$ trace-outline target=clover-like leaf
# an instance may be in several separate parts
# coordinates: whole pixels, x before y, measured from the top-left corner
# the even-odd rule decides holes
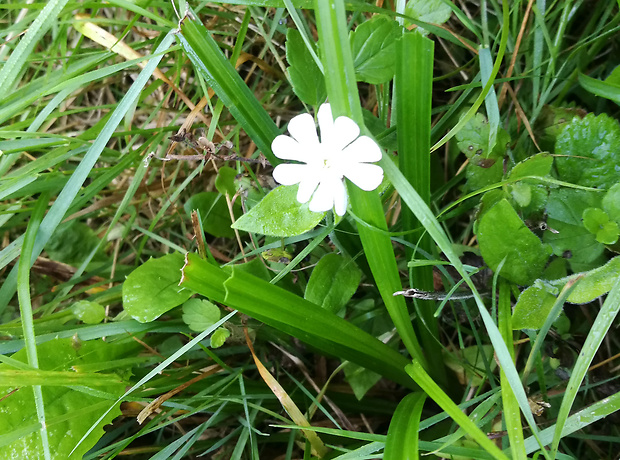
[[[620,223],[620,183],[617,183],[609,189],[605,195],[602,200],[602,207],[605,211],[611,220],[617,223]]]
[[[285,237],[300,235],[314,228],[322,219],[325,213],[317,213],[310,211],[308,203],[301,204],[296,200],[298,185],[292,186],[280,186],[273,190],[248,212],[236,221],[233,228],[253,233],[257,233],[270,236]]]

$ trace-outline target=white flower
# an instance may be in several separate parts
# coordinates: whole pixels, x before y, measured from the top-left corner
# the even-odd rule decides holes
[[[309,114],[298,115],[289,122],[288,129],[291,136],[280,135],[275,138],[271,147],[275,156],[281,159],[297,161],[304,164],[280,164],[273,170],[273,177],[279,183],[285,185],[299,184],[297,199],[300,203],[306,203],[311,199],[309,209],[314,212],[323,212],[335,208],[336,213],[341,217],[346,211],[348,197],[343,177],[347,178],[361,189],[367,191],[375,190],[381,183],[383,178],[383,171],[381,167],[371,163],[381,160],[381,151],[377,144],[368,136],[359,136],[360,130],[357,124],[348,117],[341,116],[334,121],[330,105],[326,103],[320,107],[317,115],[321,137],[319,141],[313,117]]]

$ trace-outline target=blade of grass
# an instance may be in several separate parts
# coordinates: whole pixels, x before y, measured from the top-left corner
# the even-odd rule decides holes
[[[226,271],[210,264],[193,254],[187,254],[180,285],[207,297],[212,301],[221,302],[277,329],[300,339],[327,354],[354,362],[402,384],[409,380],[402,370],[408,361],[396,351],[356,326],[312,303],[284,289],[232,267],[232,276]]]
[[[36,235],[49,201],[49,194],[43,193],[38,199],[32,212],[24,238],[21,257],[17,266],[17,287],[21,319],[28,360],[28,363],[35,371],[7,371],[12,373],[19,372],[36,372],[39,366],[37,353],[30,293],[30,266],[29,262],[34,249]],[[38,419],[40,426],[40,435],[45,460],[50,460],[51,457],[42,391],[40,385],[33,385],[34,400]]]
[[[502,395],[503,411],[503,418],[508,436],[508,443],[510,447],[511,456],[513,460],[524,460],[527,458],[524,448],[524,439],[519,408],[517,401],[504,372],[500,368],[500,378]],[[499,289],[498,310],[498,327],[514,363],[514,352],[512,322],[512,310],[510,300],[510,285],[506,280],[500,279]]]
[[[405,458],[413,460],[419,458],[418,446],[419,434],[419,425],[423,407],[426,397],[426,393],[409,393],[399,404],[393,416],[389,426],[383,459],[386,460],[397,460]]]
[[[12,88],[16,78],[21,74],[21,70],[26,63],[32,51],[37,43],[52,25],[57,24],[57,17],[64,7],[68,2],[68,0],[50,0],[45,5],[41,12],[27,30],[23,37],[21,37],[16,47],[2,67],[0,71],[0,88],[4,88],[1,96],[8,96],[12,94]]]
[[[326,87],[334,117],[343,115],[352,118],[360,127],[364,127],[356,80],[349,42],[344,2],[335,0],[316,0],[315,7],[321,56],[325,71]],[[380,294],[405,346],[410,354],[426,366],[427,360],[419,344],[411,323],[406,305],[403,297],[394,297],[393,293],[402,288],[390,236],[376,232],[358,223],[357,227],[367,259]],[[348,181],[347,186],[354,213],[368,223],[382,230],[388,230],[381,201],[376,192],[365,192]]]
[[[170,32],[162,41],[146,65],[114,111],[96,139],[88,150],[43,220],[36,234],[36,238],[30,261],[30,267],[41,252],[72,204],[103,150],[109,141],[117,127],[140,93],[161,60],[165,52],[173,42],[173,36]],[[17,275],[16,266],[8,275],[0,290],[0,313],[3,311],[15,292]]]
[[[398,162],[399,168],[408,181],[418,192],[427,205],[430,206],[430,135],[432,88],[434,48],[432,41],[418,33],[405,32],[396,44],[396,71],[394,84],[398,147]],[[433,301],[415,301],[417,315],[416,320],[420,337],[421,345],[427,356],[440,356],[441,351],[437,321],[433,314]],[[410,269],[410,284],[421,290],[430,291],[434,290],[432,265]],[[444,388],[448,382],[443,360],[433,359],[428,361],[430,373]],[[433,253],[433,245],[428,233],[421,238],[413,234],[407,234],[404,239],[428,253]],[[403,229],[415,229],[421,225],[407,206],[401,208]],[[407,260],[415,256],[415,252],[407,246]]]
[[[198,72],[202,75],[231,113],[274,167],[280,162],[271,151],[271,142],[281,132],[252,92],[241,78],[233,66],[225,57],[217,44],[203,24],[190,13],[180,23],[180,33],[177,38]]]
[[[538,430],[529,405],[525,391],[522,385],[508,349],[496,325],[487,310],[477,289],[469,276],[436,218],[428,207],[385,153],[380,164],[383,168],[386,175],[400,195],[402,200],[406,203],[447,258],[462,277],[474,295],[474,298],[501,367],[504,372],[521,409],[536,439],[538,439]],[[548,452],[542,451],[547,458]]]
[[[455,403],[441,389],[424,370],[420,364],[414,361],[406,367],[406,371],[412,378],[423,390],[427,394],[447,413],[461,428],[483,448],[489,453],[499,460],[508,460],[508,458],[475,424],[467,415],[463,413]]]
[[[551,449],[552,455],[556,454],[558,449],[559,443],[563,435],[563,429],[578,391],[591,363],[601,344],[619,312],[620,308],[620,278],[618,278],[614,286],[608,295],[591,328],[573,369],[558,413],[554,435]]]

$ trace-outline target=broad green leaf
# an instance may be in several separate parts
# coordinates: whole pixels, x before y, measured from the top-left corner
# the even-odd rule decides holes
[[[222,346],[226,341],[231,334],[229,330],[224,327],[220,327],[215,330],[212,334],[210,338],[210,344],[212,348],[218,348]]]
[[[227,203],[225,198],[217,192],[201,192],[191,197],[185,204],[184,208],[188,216],[191,215],[192,210],[199,210],[204,231],[216,237],[223,237],[234,238],[234,232],[231,228],[232,223]],[[237,200],[233,206],[233,211],[236,218],[240,217],[242,213],[240,205]]]
[[[554,292],[561,289],[566,283],[580,276],[579,282],[574,287],[572,291],[567,298],[568,303],[583,304],[588,303],[610,291],[616,281],[620,276],[620,256],[617,256],[602,266],[583,273],[576,274],[563,278],[547,282],[551,287],[550,292]]]
[[[215,185],[217,190],[223,195],[228,194],[231,198],[235,195],[236,191],[235,183],[235,179],[238,174],[236,170],[227,166],[222,166],[219,170],[217,176],[215,180]]]
[[[477,228],[477,235],[482,256],[490,268],[495,271],[501,262],[506,259],[500,274],[509,280],[521,285],[529,285],[541,274],[551,253],[551,248],[541,242],[526,226],[506,199],[502,199],[487,211],[481,218]]]
[[[486,168],[490,168],[496,161],[501,159],[505,154],[507,143],[511,141],[507,132],[500,128],[497,133],[496,143],[492,149],[489,148],[490,134],[490,126],[488,121],[484,115],[478,113],[464,125],[462,129],[456,134],[457,144],[461,152],[465,154],[472,164]]]
[[[483,354],[483,352],[490,364],[490,368],[492,372],[496,366],[496,361],[488,358],[493,355],[492,345],[486,345],[479,347],[475,345],[458,350],[458,355],[443,351],[443,358],[449,368],[453,370],[462,385],[470,384],[478,387],[486,378]]]
[[[489,160],[489,162],[483,162],[484,167],[473,163],[468,163],[466,170],[466,191],[475,191],[498,182],[502,180],[503,174],[503,165],[501,161]]]
[[[358,400],[361,400],[365,395],[382,377],[381,375],[351,362],[348,362],[343,369],[347,381],[351,387],[354,394]]]
[[[619,232],[618,224],[610,220],[606,212],[599,208],[586,208],[583,213],[582,216],[584,227],[591,233],[595,235],[598,242],[604,244],[613,244],[618,240]]]
[[[405,8],[405,14],[417,20],[433,24],[444,24],[450,17],[452,11],[449,5],[440,0],[409,0]]]
[[[304,297],[311,302],[316,304],[336,314],[351,298],[356,291],[361,280],[361,273],[355,264],[351,259],[347,259],[334,253],[330,253],[322,257],[318,264],[313,270],[307,285]]]
[[[529,329],[536,330],[540,329],[543,325],[557,298],[550,292],[549,286],[544,284],[538,279],[533,285],[529,287],[521,293],[514,308],[512,322],[512,326],[513,330]],[[556,295],[560,291],[554,290]]]
[[[518,163],[513,167],[508,176],[509,179],[517,179],[530,176],[535,176],[542,177],[546,176],[550,173],[553,163],[553,157],[550,155],[545,153],[541,153],[532,156]]]
[[[358,80],[374,84],[385,83],[393,78],[395,69],[395,41],[401,36],[401,28],[397,22],[385,16],[378,15],[358,26],[350,35],[351,50],[353,57],[356,76]]]
[[[616,120],[604,114],[599,115],[589,114],[583,119],[575,118],[561,133],[556,140],[555,151],[557,156],[555,160],[560,180],[589,187],[608,188],[620,181],[620,170],[616,167],[620,162],[620,125]]]
[[[609,189],[605,195],[602,200],[602,207],[609,216],[609,218],[617,223],[620,223],[620,183],[617,183]]]
[[[92,229],[87,225],[77,220],[73,220],[67,223],[59,225],[47,243],[45,249],[51,259],[60,262],[71,264],[79,264],[100,244],[100,239]],[[94,260],[100,261],[105,259],[105,255],[100,251]]]
[[[105,317],[105,310],[103,306],[98,303],[85,300],[74,303],[71,309],[77,319],[87,324],[98,324],[102,322]]]
[[[588,113],[582,109],[555,107],[547,105],[543,107],[534,127],[534,132],[542,149],[548,151],[553,151],[558,136],[569,123],[576,117],[582,118]]]
[[[193,298],[188,300],[183,304],[182,311],[183,311],[182,318],[192,331],[201,332],[220,320],[220,311],[218,307],[209,301]]]
[[[551,190],[546,207],[548,226],[559,233],[547,232],[543,233],[543,241],[551,245],[555,255],[567,258],[573,268],[583,264],[589,264],[596,260],[604,251],[604,246],[596,241],[596,237],[584,227],[581,219],[585,209],[592,207],[599,207],[601,194],[571,189],[562,188],[562,189]],[[583,271],[578,269],[574,271]]]
[[[290,66],[288,70],[294,91],[302,102],[312,106],[319,106],[326,98],[326,94],[325,83],[323,75],[305,44],[300,33],[297,29],[289,28],[286,35],[286,52],[287,60]]]
[[[293,186],[280,186],[273,190],[248,212],[238,219],[232,227],[239,230],[271,236],[282,237],[297,236],[313,229],[322,219],[325,213],[317,213],[310,211],[308,203],[302,204],[296,200],[298,185]]]
[[[67,381],[64,386],[42,386],[49,442],[53,460],[72,460],[81,459],[87,451],[91,449],[104,433],[103,427],[122,414],[118,404],[100,421],[82,444],[70,455],[71,451],[88,429],[114,404],[116,399],[123,394],[126,384],[116,374],[100,374],[102,378],[112,377],[117,383],[106,382],[105,387],[97,387],[96,390],[69,388],[72,382]],[[18,391],[13,392],[14,388],[0,388],[0,458],[38,460],[44,458],[39,433],[39,427],[31,388],[23,385]],[[130,351],[129,346],[111,344],[101,341],[82,342],[79,347],[70,339],[56,339],[36,346],[41,370],[69,371],[76,375],[81,373],[72,371],[72,366],[97,363],[103,363],[127,356]],[[22,363],[27,363],[26,350],[22,349],[11,357]],[[0,364],[2,371],[13,369],[7,364]]]
[[[190,298],[192,292],[179,286],[184,260],[182,254],[174,253],[155,259],[150,259],[127,276],[122,288],[123,304],[124,310],[136,320],[142,323],[150,322],[175,307],[183,303]]]
[[[392,417],[388,431],[383,460],[413,460],[419,458],[418,445],[420,426],[420,420],[424,403],[426,398],[425,394],[421,392],[418,392],[409,394],[402,399]]]

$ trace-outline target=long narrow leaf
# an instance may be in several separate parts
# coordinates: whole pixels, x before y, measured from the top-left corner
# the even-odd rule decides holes
[[[409,460],[413,460],[419,458],[418,445],[420,419],[426,395],[423,393],[411,393],[404,398],[399,404],[392,418],[388,431],[383,460],[397,460],[405,458]]]

